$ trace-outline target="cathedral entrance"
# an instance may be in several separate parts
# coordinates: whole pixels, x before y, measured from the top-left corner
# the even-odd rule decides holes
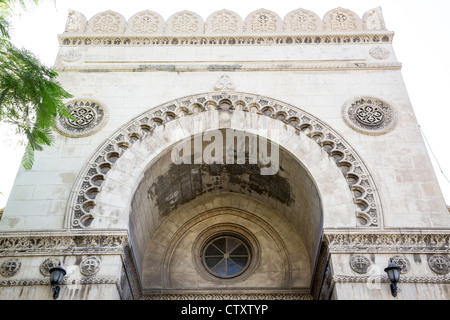
[[[130,251],[125,258],[127,279],[133,283],[133,298],[166,299],[219,295],[238,298],[244,297],[309,299],[318,297],[327,267],[327,249],[322,243],[323,230],[329,227],[379,224],[376,193],[363,192],[372,182],[357,154],[333,129],[312,116],[292,106],[266,98],[245,93],[232,95],[215,93],[192,96],[168,103],[144,113],[127,123],[102,144],[86,165],[75,186],[68,217],[73,229],[91,229],[127,230]]]
[[[193,137],[182,142],[192,147],[191,163],[174,163],[174,154],[179,144],[161,154],[146,170],[136,190],[131,204],[130,229],[135,248],[135,253],[144,295],[164,294],[169,295],[216,295],[220,294],[266,296],[288,295],[302,298],[309,297],[320,246],[322,227],[322,207],[320,197],[314,182],[305,169],[288,151],[278,145],[264,141],[270,145],[269,153],[273,166],[277,166],[278,170],[261,174],[261,160],[251,161],[251,139],[259,137],[233,129],[235,147],[231,149],[228,143],[218,143],[218,136],[227,137],[226,129],[214,132],[216,140],[203,141],[201,150],[194,149],[195,141],[201,137]],[[217,156],[222,150],[224,155],[234,154],[234,163],[221,163]],[[220,163],[206,163],[210,154]],[[195,163],[195,157],[199,157],[200,150],[204,159]],[[239,147],[245,156],[238,160]],[[212,150],[211,145],[216,141],[216,149]],[[239,146],[240,141],[246,144]]]

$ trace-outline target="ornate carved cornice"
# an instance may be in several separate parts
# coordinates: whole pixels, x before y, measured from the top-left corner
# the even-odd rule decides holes
[[[445,230],[433,232],[410,231],[404,234],[401,230],[398,231],[384,232],[374,233],[370,232],[366,233],[341,233],[330,231],[325,231],[324,235],[324,239],[327,243],[331,253],[347,253],[362,252],[385,253],[401,252],[404,253],[435,253],[439,252],[443,253],[450,252],[450,230]]]
[[[387,32],[381,8],[377,7],[366,12],[361,19],[356,13],[344,8],[336,8],[329,11],[321,18],[311,11],[303,9],[297,9],[290,12],[282,19],[278,14],[266,9],[259,9],[250,13],[243,19],[239,14],[225,9],[214,12],[205,20],[196,13],[186,10],[174,14],[166,20],[158,13],[148,10],[141,11],[127,19],[119,13],[110,10],[98,13],[88,20],[82,13],[70,9],[67,19],[64,34],[121,35],[131,36],[135,35],[194,36],[203,36],[207,35],[220,37],[226,35],[257,35],[306,34],[340,33]]]
[[[107,234],[103,235],[99,234],[60,234],[56,233],[41,235],[37,234],[29,235],[11,235],[3,234],[0,238],[0,256],[29,255],[40,255],[44,254],[49,255],[74,254],[121,254],[125,245],[129,242],[126,234]]]

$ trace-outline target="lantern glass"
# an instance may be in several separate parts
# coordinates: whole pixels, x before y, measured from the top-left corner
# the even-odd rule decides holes
[[[62,267],[58,266],[57,267],[51,268],[50,271],[50,281],[52,285],[58,284],[62,282],[64,275],[65,277],[66,272]]]
[[[389,278],[391,282],[395,283],[399,282],[400,276],[401,267],[398,266],[392,263],[390,263],[388,267],[385,270],[386,274],[387,273]]]

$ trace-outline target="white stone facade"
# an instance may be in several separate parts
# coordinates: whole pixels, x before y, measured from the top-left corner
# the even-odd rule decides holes
[[[283,19],[267,9],[255,10],[244,19],[228,9],[219,11],[205,19],[190,11],[177,12],[166,21],[157,13],[146,10],[127,19],[113,11],[102,12],[88,20],[80,12],[70,11],[64,33],[58,36],[60,48],[54,67],[64,88],[75,96],[66,103],[76,120],[60,119],[55,145],[37,154],[32,171],[20,169],[0,223],[0,264],[20,260],[20,270],[0,275],[0,299],[51,299],[49,280],[38,268],[45,259],[58,259],[68,272],[61,290],[61,299],[152,299],[203,298],[220,293],[236,298],[247,296],[292,299],[392,299],[384,269],[393,255],[409,265],[399,284],[402,290],[395,299],[449,299],[450,243],[450,216],[439,187],[407,93],[393,47],[394,32],[387,31],[380,7],[368,11],[361,17],[348,9],[338,8],[327,12],[322,19],[306,9],[293,10]],[[237,174],[225,164],[218,175],[204,167],[178,168],[169,159],[175,144],[205,132],[231,129],[270,139],[280,147],[280,171],[268,181],[257,177],[244,165]],[[211,278],[200,261],[192,262],[203,242],[215,234],[240,234],[249,241],[254,265],[234,281]],[[86,258],[99,270],[90,273],[82,269]],[[200,186],[196,187],[197,170],[202,170]],[[284,261],[274,267],[269,261]],[[354,270],[356,264],[367,268]]]

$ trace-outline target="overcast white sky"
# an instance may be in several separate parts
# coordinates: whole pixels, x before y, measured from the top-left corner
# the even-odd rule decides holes
[[[41,0],[43,4],[30,9],[13,19],[13,41],[17,46],[26,48],[34,52],[48,67],[53,65],[58,49],[57,35],[64,31],[68,10],[70,9],[82,12],[88,19],[101,11],[112,10],[119,12],[127,18],[138,12],[146,9],[157,12],[167,20],[172,14],[184,10],[189,10],[197,13],[205,20],[211,13],[225,8],[237,13],[244,19],[251,12],[261,8],[272,10],[282,18],[291,11],[300,8],[311,10],[321,17],[328,11],[337,7],[349,8],[361,17],[370,9],[381,6],[387,29],[395,32],[394,43],[395,54],[403,66],[402,72],[415,113],[434,154],[430,155],[447,204],[450,204],[450,184],[441,172],[441,169],[450,180],[450,102],[447,94],[450,90],[450,71],[449,56],[450,39],[449,0],[343,0],[231,0],[223,1],[201,0],[165,0],[161,1],[139,0],[56,0],[56,4],[50,0]],[[5,131],[5,127],[0,124],[0,193],[0,208],[4,208],[20,164],[23,148],[18,147],[13,135]],[[434,158],[438,158],[440,169]]]

